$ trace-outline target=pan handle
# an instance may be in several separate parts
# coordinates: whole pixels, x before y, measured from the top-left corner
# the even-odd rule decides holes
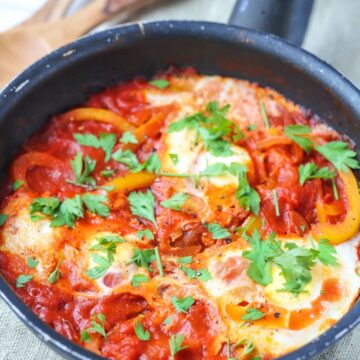
[[[309,20],[314,0],[237,0],[228,24],[241,26],[260,31],[271,33],[286,39],[294,44],[301,46]]]

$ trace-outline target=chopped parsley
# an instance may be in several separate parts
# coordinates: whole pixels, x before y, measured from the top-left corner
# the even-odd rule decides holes
[[[164,89],[168,87],[170,84],[168,80],[164,79],[155,79],[157,80],[153,80],[149,82],[149,84],[156,87],[160,89]]]
[[[150,190],[145,191],[147,192],[131,192],[128,196],[128,198],[130,205],[131,212],[135,215],[142,217],[152,222],[157,227],[156,223],[154,209],[155,200],[154,196]]]
[[[137,234],[138,238],[141,239],[144,237],[144,238],[148,240],[153,240],[154,238],[154,234],[148,229],[144,229],[146,230],[139,230]]]
[[[266,128],[270,128],[270,125],[268,117],[266,110],[265,105],[263,101],[261,101],[260,104],[261,113],[263,118],[264,123]]]
[[[8,219],[8,215],[4,214],[0,214],[0,226],[3,226],[7,220]]]
[[[179,161],[179,156],[177,154],[171,153],[170,152],[169,156],[172,161],[174,165],[177,165]]]
[[[343,141],[331,141],[321,146],[317,146],[314,148],[336,167],[340,171],[348,172],[349,168],[356,169],[360,169],[359,161],[356,158],[356,152],[350,149],[348,144]]]
[[[280,215],[279,205],[278,200],[277,193],[275,189],[273,189],[272,192],[274,205],[275,209],[275,213],[278,218]]]
[[[255,321],[260,319],[265,316],[265,314],[259,310],[255,308],[251,308],[246,310],[246,314],[241,317],[242,320],[249,321]]]
[[[182,130],[186,128],[195,130],[196,134],[195,144],[200,137],[206,150],[207,150],[214,156],[220,156],[225,157],[233,154],[230,141],[244,137],[244,136],[238,127],[226,117],[226,115],[230,109],[230,105],[226,105],[221,108],[216,100],[208,103],[205,110],[186,117],[170,124],[168,131],[169,133]]]
[[[334,266],[338,265],[338,262],[336,256],[336,251],[334,247],[335,246],[330,245],[329,241],[326,239],[320,239],[318,243],[318,245],[317,249],[315,249],[317,257],[322,264],[327,265]]]
[[[22,180],[17,180],[15,181],[14,182],[12,187],[14,192],[15,191],[18,190],[24,183],[24,181]]]
[[[146,171],[152,173],[159,173],[161,168],[161,163],[157,153],[154,153],[150,155],[143,164],[139,164],[134,168],[132,170],[133,172]]]
[[[120,139],[120,142],[124,144],[137,144],[138,142],[137,138],[134,136],[133,132],[129,131],[125,131]]]
[[[87,188],[95,187],[96,185],[95,179],[89,175],[94,171],[96,164],[96,160],[91,159],[87,154],[84,158],[81,153],[82,152],[78,152],[75,156],[70,162],[75,178],[75,180],[67,180],[68,183],[78,186]]]
[[[168,199],[163,201],[160,203],[163,207],[168,208],[174,210],[181,210],[181,208],[185,203],[189,197],[190,196],[183,192],[180,192],[173,195],[173,196]]]
[[[193,257],[191,256],[184,256],[186,257],[182,257],[177,259],[177,263],[182,264],[191,264],[193,260]]]
[[[74,137],[80,145],[88,146],[102,149],[105,153],[105,162],[109,162],[111,155],[111,153],[116,142],[116,134],[110,133],[100,133],[99,138],[92,134],[83,134],[77,133],[73,135]]]
[[[171,360],[173,360],[175,359],[175,355],[182,350],[186,349],[189,346],[185,346],[183,345],[184,337],[180,332],[179,334],[171,335],[171,337],[169,343],[171,356]]]
[[[195,303],[195,300],[190,296],[188,296],[183,298],[179,298],[175,296],[172,296],[171,299],[173,305],[175,309],[179,312],[181,312],[186,313],[191,306]]]
[[[145,331],[145,330],[141,322],[137,319],[135,323],[135,325],[134,329],[135,333],[139,340],[143,341],[147,341],[150,340],[150,334],[148,330]]]
[[[150,271],[151,272],[153,272],[149,265],[150,264],[156,259],[155,250],[153,249],[149,249],[141,250],[136,248],[134,249],[133,250],[133,255],[131,259],[127,262],[127,266],[128,265],[132,263],[136,264],[138,267],[142,267]]]
[[[206,227],[211,234],[212,234],[213,239],[218,240],[216,239],[221,239],[229,237],[231,235],[229,231],[221,226],[220,224],[216,223],[209,223],[211,224],[206,224]]]
[[[91,327],[88,328],[84,330],[81,334],[81,341],[86,342],[90,342],[90,336],[89,332],[93,332],[98,333],[107,340],[107,337],[106,332],[104,327],[105,321],[105,316],[102,314],[94,314],[93,318],[91,322]]]
[[[160,276],[164,276],[163,266],[162,265],[160,256],[158,248],[159,247],[155,247],[154,251],[155,257],[157,264],[158,269]]]
[[[27,264],[29,267],[29,268],[33,269],[39,264],[39,260],[33,259],[35,258],[28,257],[27,260]]]
[[[100,174],[102,176],[106,178],[110,178],[110,177],[114,176],[115,172],[115,170],[111,169],[105,169],[101,171]]]
[[[260,204],[261,200],[259,195],[255,189],[251,187],[249,183],[247,178],[246,173],[243,172],[239,174],[238,180],[239,182],[238,188],[236,192],[236,197],[239,201],[241,205],[245,207],[247,211],[251,210],[255,215],[258,215],[260,210]]]
[[[50,225],[53,227],[66,226],[70,228],[75,228],[75,221],[84,217],[84,203],[89,211],[103,217],[107,217],[109,214],[109,208],[104,203],[107,199],[107,197],[103,195],[84,194],[83,196],[75,195],[75,197],[66,199],[62,202],[58,199],[54,197],[46,198],[35,198],[29,208],[32,221],[36,221],[41,219],[44,217],[39,216],[39,213],[49,216],[52,220]]]
[[[170,324],[173,318],[173,315],[171,315],[167,317],[163,322],[163,324],[167,326],[168,325]]]
[[[284,134],[289,138],[296,143],[308,153],[310,153],[313,144],[311,140],[310,139],[306,137],[306,135],[311,133],[311,129],[309,126],[303,125],[289,125],[285,126]]]
[[[23,274],[19,275],[16,281],[16,288],[23,288],[25,284],[32,280],[33,276],[31,275],[26,275]]]
[[[89,250],[94,250],[98,251],[105,252],[109,261],[113,261],[114,259],[114,255],[116,251],[116,248],[117,244],[124,243],[125,241],[124,239],[119,237],[120,236],[109,235],[105,235],[95,240],[97,244],[93,245],[94,246],[89,247]]]
[[[137,274],[132,277],[131,284],[134,287],[138,287],[143,283],[148,282],[150,279],[147,275],[143,274]]]
[[[140,165],[138,160],[136,156],[131,150],[127,150],[119,149],[111,156],[114,160],[127,166],[130,170],[138,168]]]
[[[107,196],[102,195],[88,194],[84,194],[82,197],[84,203],[89,211],[100,216],[105,218],[109,216],[110,211],[109,207],[105,204],[108,200]]]
[[[317,178],[324,179],[330,179],[334,178],[336,174],[335,171],[334,171],[327,167],[319,168],[315,163],[311,162],[308,163],[304,165],[300,165],[298,169],[299,177],[299,181],[300,185],[302,185],[308,180]]]
[[[86,271],[86,275],[90,278],[93,279],[97,279],[103,276],[109,268],[111,266],[111,262],[112,262],[109,258],[96,254],[92,254],[92,260],[96,265]]]
[[[59,268],[63,260],[64,256],[64,254],[62,253],[53,272],[49,275],[48,280],[49,283],[53,284],[59,280],[61,276],[61,271],[60,273]]]
[[[195,270],[191,268],[183,266],[181,266],[180,269],[191,279],[197,279],[205,282],[210,280],[212,279],[211,275],[207,269],[199,269]]]

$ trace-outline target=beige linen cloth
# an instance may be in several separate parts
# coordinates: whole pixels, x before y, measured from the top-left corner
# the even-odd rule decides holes
[[[360,0],[316,0],[315,6],[305,41],[303,46],[337,68],[358,86],[360,86],[360,22],[359,18],[360,10]],[[0,299],[0,360],[62,360],[63,358],[57,355],[32,334],[17,318],[5,304]],[[141,14],[134,20],[183,19],[189,18],[189,13],[192,19],[226,22],[236,0],[180,0],[167,5],[162,5]],[[317,356],[314,360],[360,360],[360,326],[321,355]],[[29,6],[29,0],[0,0],[0,21],[3,26],[8,17],[10,7],[15,8],[21,5],[21,2]],[[42,0],[30,0],[39,4]]]

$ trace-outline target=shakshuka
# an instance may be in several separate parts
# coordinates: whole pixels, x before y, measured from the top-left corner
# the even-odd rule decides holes
[[[0,213],[0,270],[19,297],[45,322],[68,339],[102,356],[115,360],[176,359],[272,359],[301,347],[328,329],[346,314],[360,293],[359,254],[360,198],[358,184],[353,170],[360,168],[352,143],[322,122],[315,114],[291,102],[275,91],[243,80],[198,74],[192,69],[171,70],[162,73],[150,81],[140,78],[114,86],[91,96],[83,105],[52,117],[41,130],[28,140],[9,167],[8,179],[3,185]]]

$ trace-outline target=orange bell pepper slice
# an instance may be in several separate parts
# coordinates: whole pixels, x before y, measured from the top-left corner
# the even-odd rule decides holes
[[[331,244],[336,245],[351,239],[358,231],[360,226],[360,196],[357,182],[353,173],[349,170],[348,172],[339,172],[339,176],[342,182],[344,191],[346,195],[348,208],[345,218],[342,222],[334,224],[327,223],[322,214],[324,213],[324,204],[320,202],[317,205],[317,210],[319,215],[319,223],[312,227],[312,235],[318,240],[324,238],[328,240]]]
[[[140,172],[136,173],[129,173],[123,176],[115,178],[112,180],[104,184],[104,186],[109,186],[113,188],[110,192],[128,192],[142,188],[150,186],[154,182],[156,175],[151,173],[145,172]]]
[[[122,132],[128,131],[132,131],[136,128],[129,123],[126,119],[113,112],[109,110],[98,108],[82,107],[84,108],[78,108],[67,112],[61,115],[61,118],[70,121],[90,121],[103,122],[111,124],[115,126],[118,130]]]
[[[22,180],[26,185],[26,176],[27,172],[30,168],[34,166],[51,167],[55,167],[64,163],[61,160],[53,156],[46,153],[38,152],[34,151],[22,155],[17,158],[14,162],[11,169],[11,174],[14,180]]]

